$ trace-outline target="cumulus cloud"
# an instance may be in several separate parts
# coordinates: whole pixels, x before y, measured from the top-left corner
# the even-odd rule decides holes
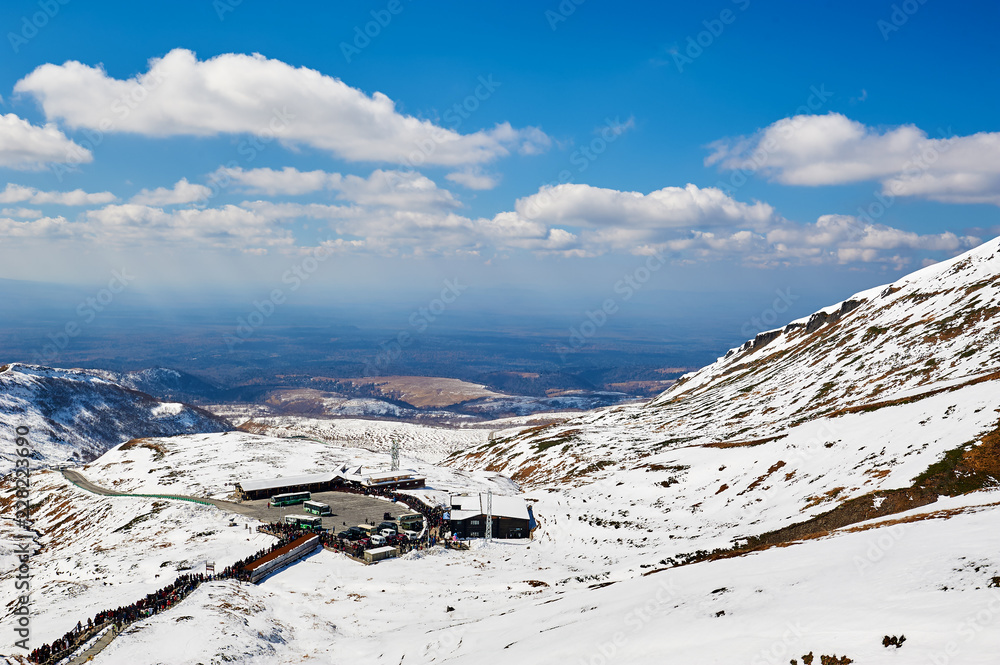
[[[632,191],[626,192],[580,184],[564,184],[543,187],[539,192],[516,202],[516,212],[526,218],[550,223],[592,227],[671,228],[680,227],[744,224],[755,226],[768,223],[775,215],[773,208],[765,203],[746,204],[735,200],[717,188],[700,188],[692,184],[682,187],[668,187],[646,194]]]
[[[79,189],[67,192],[49,191],[42,191],[34,188],[8,183],[3,191],[0,191],[0,203],[13,203],[28,202],[35,205],[54,204],[72,206],[100,205],[113,202],[117,198],[110,192],[89,193]]]
[[[150,206],[165,206],[189,203],[205,199],[211,194],[211,189],[204,185],[189,183],[186,178],[182,178],[171,188],[160,187],[153,190],[143,189],[131,199],[131,203]]]
[[[884,259],[886,251],[910,250],[937,251],[955,253],[977,246],[983,240],[973,236],[959,236],[951,232],[936,234],[920,234],[883,225],[870,223],[850,215],[823,215],[812,225],[788,225],[770,230],[765,237],[778,254],[819,256],[824,253],[828,257],[836,256],[839,262],[863,261],[868,262]]]
[[[297,67],[259,55],[225,54],[200,62],[190,50],[176,49],[150,62],[148,71],[129,80],[111,78],[102,67],[93,67],[74,61],[42,65],[16,84],[15,91],[37,97],[48,119],[59,118],[72,128],[88,128],[161,137],[179,135],[208,136],[231,133],[250,133],[292,144],[309,145],[351,161],[378,161],[415,166],[420,164],[457,165],[486,163],[516,150],[527,155],[542,151],[551,143],[539,128],[515,129],[507,123],[466,135],[396,111],[394,102],[383,93],[366,94],[338,79],[304,67]],[[116,105],[127,112],[115,113]]]
[[[0,216],[27,219],[36,219],[42,217],[43,215],[42,211],[20,207],[17,208],[8,208],[0,209]]]
[[[464,170],[447,174],[445,177],[449,180],[469,189],[476,190],[489,190],[494,188],[499,184],[500,180],[498,176],[488,174],[477,168],[469,168]]]
[[[234,185],[242,190],[250,193],[271,195],[301,195],[315,192],[330,188],[331,183],[340,175],[318,170],[305,172],[291,167],[286,167],[281,170],[262,168],[244,170],[240,167],[220,167],[210,177],[212,181],[225,185]]]
[[[1000,133],[979,133],[967,136],[945,136],[933,138],[912,124],[886,130],[869,127],[836,113],[825,115],[801,115],[780,120],[749,137],[724,139],[711,144],[712,153],[705,161],[706,165],[718,164],[723,169],[757,172],[781,184],[813,186],[840,184],[870,180],[882,182],[882,193],[892,196],[911,196],[952,203],[991,203],[1000,206]]]
[[[90,163],[93,158],[91,152],[73,142],[51,123],[40,128],[12,113],[0,115],[0,166],[9,168],[25,170],[39,170],[51,163]]]
[[[669,187],[645,194],[579,185],[545,188],[515,203],[514,209],[479,219],[459,214],[455,199],[419,173],[376,170],[367,177],[320,172],[304,173],[336,195],[338,204],[259,200],[215,207],[165,207],[136,201],[88,210],[73,220],[8,209],[0,217],[0,235],[9,241],[17,238],[64,239],[115,249],[150,247],[199,248],[256,255],[277,251],[295,254],[305,249],[293,232],[305,219],[332,252],[412,257],[453,256],[504,257],[518,251],[565,257],[590,257],[608,254],[662,255],[676,262],[727,261],[763,267],[811,264],[884,263],[900,267],[914,259],[952,255],[979,244],[979,238],[949,232],[922,234],[843,215],[824,215],[812,223],[797,223],[779,216],[767,203],[738,201],[715,188]],[[232,172],[231,176],[248,187],[290,191],[299,171],[258,169]],[[149,191],[144,199],[168,205],[190,184],[182,180],[175,188]],[[22,200],[36,196],[34,190],[11,185],[0,197]]]
[[[286,167],[280,171],[268,168],[245,170],[239,167],[222,167],[212,174],[212,180],[221,183],[228,183],[250,193],[260,193],[272,195],[296,195],[325,190],[336,191],[338,199],[372,207],[387,207],[402,210],[436,210],[456,208],[461,205],[448,190],[438,188],[435,182],[417,172],[375,169],[367,178],[354,175],[345,175],[318,170],[303,172],[291,167]]]
[[[77,224],[79,232],[99,239],[105,245],[123,247],[133,245],[166,247],[182,245],[251,251],[276,247],[289,248],[295,244],[290,231],[274,224],[272,219],[245,208],[232,205],[203,209],[183,209],[168,211],[149,206],[129,203],[109,206],[87,212],[83,222]]]

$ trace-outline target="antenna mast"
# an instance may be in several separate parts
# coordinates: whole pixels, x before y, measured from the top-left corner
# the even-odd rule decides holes
[[[491,489],[487,492],[486,515],[486,520],[485,541],[488,545],[492,540],[493,534],[493,522],[492,499],[492,491]]]

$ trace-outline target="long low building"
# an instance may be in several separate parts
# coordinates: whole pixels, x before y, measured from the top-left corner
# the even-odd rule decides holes
[[[346,467],[338,471],[272,478],[242,480],[235,483],[236,493],[240,500],[267,499],[275,495],[296,492],[321,492],[332,491],[345,485],[373,489],[417,489],[425,486],[425,478],[406,471],[369,471],[360,467],[350,471]]]
[[[360,466],[352,469],[345,467],[341,472],[340,476],[346,482],[359,487],[373,489],[417,489],[425,487],[426,478],[417,475],[412,471],[397,471],[373,470]]]
[[[492,537],[500,539],[526,538],[530,535],[534,520],[530,507],[522,498],[516,497],[492,495],[492,514],[493,518]],[[486,531],[487,496],[482,494],[476,495],[461,495],[452,497],[451,512],[444,517],[450,520],[452,534],[459,538],[476,538],[485,537]]]
[[[265,479],[255,479],[241,480],[235,484],[237,494],[241,500],[247,500],[266,499],[276,495],[294,492],[321,492],[330,491],[343,484],[343,480],[337,472],[318,473]]]
[[[410,489],[417,489],[425,486],[425,478],[414,475],[415,474],[396,471],[371,473],[362,477],[362,485],[369,488]]]

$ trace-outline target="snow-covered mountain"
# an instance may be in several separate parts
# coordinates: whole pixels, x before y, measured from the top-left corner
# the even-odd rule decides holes
[[[162,400],[187,402],[217,399],[222,389],[194,375],[174,369],[159,367],[123,372],[119,372],[97,369],[85,369],[80,371],[93,375],[120,386],[146,393]]]
[[[439,493],[518,490],[501,473],[519,482],[539,524],[531,540],[476,543],[465,553],[437,548],[366,567],[328,550],[318,552],[255,587],[220,581],[203,585],[175,609],[135,624],[94,659],[95,663],[147,662],[151,653],[164,663],[232,662],[255,665],[340,660],[361,663],[569,662],[606,663],[953,663],[995,665],[1000,647],[1000,529],[1000,323],[1000,240],[757,337],[645,404],[611,407],[553,424],[511,427],[450,457],[445,466],[404,458]],[[40,640],[60,636],[95,603],[115,605],[155,589],[175,570],[203,571],[205,558],[228,563],[259,544],[249,519],[217,515],[217,507],[160,504],[141,497],[96,497],[50,471],[37,478],[39,550],[32,562],[38,601],[32,629]],[[136,492],[224,496],[235,477],[294,474],[356,464],[385,467],[384,442],[402,433],[392,423],[341,426],[308,433],[357,445],[255,435],[250,432],[177,436],[117,447],[81,471],[99,484]],[[406,448],[436,452],[444,439],[438,431],[411,429]],[[13,562],[14,526],[0,520],[0,562]],[[0,574],[0,606],[13,606],[14,586]],[[11,506],[14,487],[0,482],[0,507]]]
[[[920,270],[890,285],[869,290],[781,328],[763,333],[701,370],[688,375],[648,404],[607,408],[558,425],[505,431],[489,442],[453,456],[446,462],[464,469],[483,468],[506,474],[526,486],[562,489],[575,486],[586,496],[590,484],[612,481],[618,494],[637,504],[629,521],[638,524],[653,519],[680,529],[694,528],[710,548],[725,546],[726,542],[760,535],[823,515],[853,500],[870,496],[877,509],[870,517],[900,510],[904,505],[877,494],[904,490],[925,503],[956,488],[941,488],[941,474],[968,476],[962,488],[996,484],[1000,478],[1000,461],[980,453],[997,438],[1000,391],[1000,239],[995,239],[961,256]],[[605,516],[595,513],[592,519],[613,519],[610,505]]]
[[[0,438],[11,443],[0,452],[0,472],[6,473],[13,465],[15,429],[26,425],[30,431],[28,438],[36,466],[91,460],[110,448],[131,438],[201,432],[219,432],[232,429],[228,422],[203,410],[179,403],[161,401],[145,393],[113,383],[88,370],[56,369],[18,363],[0,367]]]

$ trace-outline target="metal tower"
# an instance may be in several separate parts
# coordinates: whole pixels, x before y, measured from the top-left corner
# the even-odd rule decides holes
[[[488,490],[487,494],[486,511],[486,519],[485,542],[489,544],[492,540],[493,534],[493,522],[492,499],[492,491]]]
[[[398,471],[400,467],[399,464],[399,459],[400,455],[399,444],[397,440],[393,440],[391,446],[391,471]]]

